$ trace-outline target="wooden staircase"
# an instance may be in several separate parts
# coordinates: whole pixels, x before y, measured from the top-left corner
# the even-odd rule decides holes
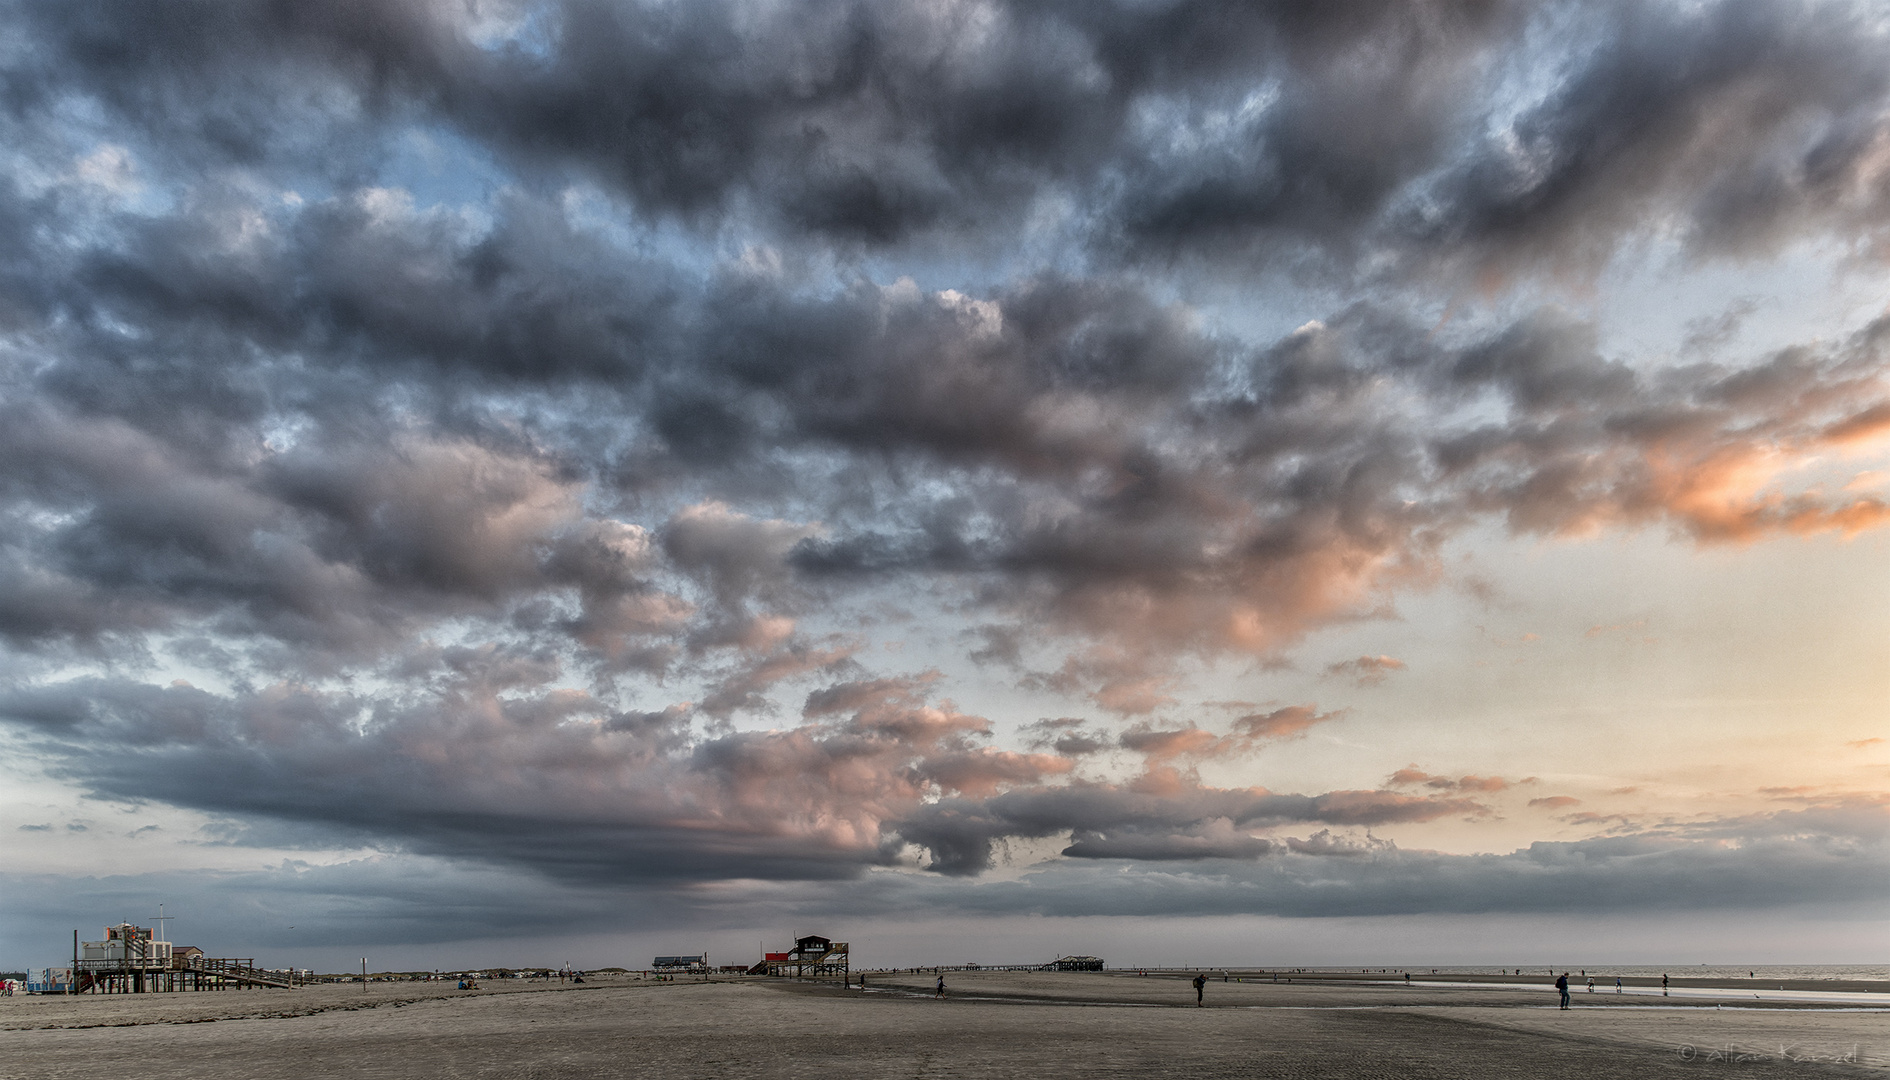
[[[255,968],[249,959],[194,957],[178,964],[176,970],[193,973],[203,978],[215,978],[232,981],[242,985],[260,986],[287,989],[294,989],[295,982],[276,973]]]

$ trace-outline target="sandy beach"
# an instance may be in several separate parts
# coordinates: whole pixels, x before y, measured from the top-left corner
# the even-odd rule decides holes
[[[448,1077],[998,1076],[1537,1077],[1546,1073],[1621,1076],[1884,1076],[1890,1065],[1890,1012],[1882,1009],[1668,1002],[1579,994],[1575,1009],[1560,1012],[1548,987],[1464,988],[1346,982],[1210,982],[1200,1009],[1185,975],[949,972],[947,999],[933,999],[931,973],[868,975],[868,989],[764,979],[661,983],[606,979],[582,984],[496,984],[472,993],[427,983],[317,986],[295,990],[104,997],[0,999],[0,1078],[266,1076]]]

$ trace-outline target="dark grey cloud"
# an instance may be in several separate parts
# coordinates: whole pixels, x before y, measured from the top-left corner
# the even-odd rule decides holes
[[[622,193],[647,212],[703,223],[751,202],[775,226],[842,244],[884,245],[943,228],[1010,227],[1048,193],[1092,193],[1161,165],[1149,128],[1166,129],[1160,111],[1236,107],[1257,83],[1288,82],[1282,117],[1257,134],[1277,161],[1287,150],[1318,155],[1271,216],[1319,209],[1347,224],[1397,183],[1401,171],[1435,156],[1450,114],[1449,90],[1462,88],[1481,51],[1512,37],[1521,22],[1504,3],[1373,4],[1341,12],[1258,8],[1216,0],[1158,4],[1001,3],[943,10],[924,4],[798,3],[763,10],[718,2],[684,7],[578,1],[452,9],[342,2],[246,8],[204,1],[161,15],[121,3],[19,4],[19,20],[40,46],[8,83],[16,109],[54,111],[67,95],[83,95],[178,156],[261,169],[332,146],[344,151],[312,168],[340,179],[372,168],[387,149],[369,128],[375,123],[418,119],[446,126],[526,171],[574,169]],[[1389,155],[1362,131],[1343,149],[1333,132],[1368,121],[1398,148]]]
[[[988,721],[924,703],[907,682],[889,689],[831,687],[825,695],[851,715],[778,732],[692,733],[688,711],[632,712],[613,710],[584,692],[559,688],[555,659],[503,649],[446,650],[428,670],[411,670],[399,694],[330,693],[284,684],[236,695],[102,678],[13,690],[0,705],[0,714],[32,736],[57,773],[105,797],[187,806],[240,821],[250,818],[322,826],[329,844],[393,843],[421,851],[515,862],[573,881],[679,881],[734,877],[812,879],[849,876],[892,859],[899,819],[935,789],[983,796],[1000,785],[1028,784],[1069,770],[1065,759],[990,749]]]
[[[1156,915],[1270,914],[1296,917],[1381,916],[1433,913],[1532,913],[1765,910],[1812,904],[1877,911],[1887,875],[1883,849],[1884,816],[1880,806],[1830,807],[1814,826],[1781,815],[1717,829],[1660,831],[1571,842],[1538,842],[1507,854],[1463,855],[1403,850],[1384,841],[1346,840],[1324,830],[1282,846],[1290,851],[1253,860],[1201,861],[1185,865],[1102,866],[1071,860],[1010,880],[940,888],[961,903],[981,910],[1059,915],[1108,913]],[[1721,842],[1737,834],[1738,844]]]
[[[0,887],[14,915],[0,944],[14,956],[47,957],[45,941],[67,940],[75,916],[102,921],[167,900],[190,917],[175,934],[182,942],[215,940],[293,959],[340,947],[404,945],[620,929],[627,896],[644,916],[637,926],[754,927],[785,912],[816,919],[1039,914],[1047,917],[1263,915],[1312,918],[1438,914],[1558,916],[1594,914],[1626,920],[1647,912],[1746,911],[1773,915],[1804,907],[1874,916],[1890,883],[1882,806],[1834,801],[1805,814],[1791,811],[1584,841],[1540,842],[1503,854],[1461,855],[1412,850],[1350,830],[1321,829],[1272,843],[1217,851],[1207,837],[1187,863],[1167,862],[1171,848],[1139,852],[1126,837],[1118,854],[1046,864],[1013,879],[917,881],[907,873],[873,873],[836,890],[817,884],[780,883],[743,895],[615,884],[601,889],[476,862],[387,854],[324,865],[294,862],[244,871],[182,871],[91,877],[3,874]]]
[[[103,325],[75,328],[7,415],[8,497],[53,515],[19,522],[6,549],[14,579],[5,624],[16,641],[76,641],[210,617],[282,640],[377,648],[415,616],[498,611],[550,590],[577,587],[583,611],[544,618],[609,653],[656,662],[680,624],[702,645],[754,641],[755,602],[792,613],[801,585],[900,575],[1003,574],[1019,586],[1004,594],[1082,632],[1111,623],[1124,604],[1157,604],[1145,632],[1210,648],[1266,649],[1362,600],[1372,587],[1422,573],[1435,542],[1480,515],[1500,514],[1525,532],[1664,522],[1705,539],[1868,525],[1880,511],[1865,495],[1761,505],[1746,492],[1708,490],[1702,462],[1727,472],[1766,448],[1832,445],[1872,429],[1881,396],[1881,332],[1740,367],[1705,363],[1650,376],[1598,353],[1590,328],[1551,311],[1450,348],[1382,306],[1358,306],[1259,350],[1203,333],[1129,284],[1037,279],[983,299],[863,283],[822,298],[739,277],[698,289],[663,378],[599,382],[577,400],[536,388],[508,401],[494,384],[454,380],[404,365],[400,334],[369,360],[346,348],[328,373],[282,355],[170,374],[193,345],[220,338],[219,356],[255,352],[266,344],[195,309],[174,319],[136,317],[153,342],[128,378],[120,333]],[[713,393],[746,434],[706,471],[660,434],[671,395]],[[409,318],[476,307],[471,296],[433,304],[465,283],[429,272],[400,306]],[[1070,677],[1134,680],[1137,643],[1124,654],[1090,657]],[[1480,394],[1502,401],[1507,414],[1482,425],[1438,420]],[[201,379],[250,382],[280,403],[237,407],[240,395],[196,393]],[[675,498],[707,484],[762,511]],[[362,402],[360,388],[386,382],[394,399]],[[643,518],[630,531],[599,509]],[[769,504],[817,518],[772,517]]]
[[[1072,842],[1061,854],[1077,858],[1195,859],[1238,855],[1255,856],[1286,849],[1285,841],[1256,837],[1253,833],[1306,823],[1366,827],[1483,813],[1486,808],[1475,800],[1459,797],[1405,795],[1389,791],[1337,791],[1314,796],[1275,793],[1260,789],[1230,790],[1169,783],[1124,786],[1078,782],[1063,786],[1017,789],[983,800],[944,799],[922,806],[912,818],[898,826],[901,835],[932,852],[931,868],[950,874],[974,874],[992,867],[994,840],[1069,836]]]
[[[311,963],[310,950],[339,951],[335,946],[391,946],[600,929],[609,924],[613,907],[621,913],[622,894],[549,886],[541,877],[463,862],[379,855],[326,865],[295,861],[247,870],[197,870],[71,877],[9,873],[0,877],[0,886],[18,917],[0,943],[11,957],[55,964],[60,951],[46,946],[78,929],[91,936],[100,924],[150,910],[167,897],[169,910],[188,912],[168,929],[178,943],[255,955],[265,963]],[[673,918],[684,915],[661,893],[646,893],[639,900]],[[533,896],[531,905],[516,902],[522,892]]]
[[[1107,751],[1118,744],[1118,740],[1105,731],[1085,728],[1086,722],[1083,718],[1045,718],[1021,726],[1020,731],[1033,749],[1050,749],[1065,757],[1078,758]]]
[[[15,595],[8,629],[18,646],[134,649],[153,631],[195,631],[233,651],[231,672],[284,687],[226,697],[113,680],[21,687],[7,713],[46,732],[85,732],[51,748],[76,779],[119,795],[401,835],[422,848],[522,859],[571,876],[853,874],[916,842],[941,871],[983,870],[995,841],[1069,834],[1071,857],[1131,852],[1180,858],[1266,850],[1216,823],[1375,824],[1477,812],[1476,803],[1368,793],[1266,797],[1279,811],[1189,809],[1184,795],[1153,796],[1152,817],[1012,812],[1064,796],[1029,785],[1068,766],[962,743],[943,734],[827,729],[690,742],[670,721],[768,712],[783,681],[853,672],[852,645],[800,637],[793,618],[814,596],[888,580],[991,579],[990,613],[1045,627],[1077,648],[1046,682],[1123,713],[1157,708],[1176,650],[1265,654],[1404,578],[1423,578],[1438,540],[1491,514],[1523,532],[1662,523],[1705,540],[1869,526],[1885,512],[1870,496],[1808,495],[1784,504],[1735,485],[1744,466],[1785,448],[1814,452],[1876,425],[1883,393],[1882,329],[1740,367],[1709,362],[1648,374],[1601,355],[1588,326],[1549,311],[1457,345],[1427,337],[1383,306],[1360,305],[1257,350],[1206,334],[1128,285],[1043,278],[986,299],[861,283],[824,298],[744,279],[710,283],[693,302],[730,316],[684,326],[699,366],[678,369],[750,410],[755,447],[698,480],[769,473],[768,455],[843,456],[845,468],[775,479],[819,524],[704,500],[630,522],[646,493],[616,477],[667,454],[656,440],[621,456],[594,440],[603,411],[625,410],[626,441],[643,436],[634,408],[662,408],[663,386],[598,387],[601,404],[475,406],[493,384],[451,385],[397,360],[388,374],[350,356],[333,377],[419,390],[442,401],[417,418],[401,402],[335,418],[325,406],[230,414],[222,397],[202,406],[156,377],[155,411],[103,400],[61,380],[99,362],[75,346],[28,384],[3,444],[16,514],[6,548],[33,588]],[[584,784],[648,777],[563,819],[517,810],[521,794],[466,800],[481,773],[512,754],[529,772],[571,754]],[[707,682],[693,713],[618,704],[611,684],[563,694],[542,688],[568,671],[665,673],[683,665]],[[808,791],[864,759],[870,784],[841,798],[880,799],[825,839],[783,838],[781,798],[837,809]],[[423,784],[382,770],[438,744],[415,734],[467,722],[463,709],[493,725],[463,743],[501,756],[464,759]],[[390,691],[304,692],[292,681],[389,656]],[[1245,716],[1228,739],[1283,738],[1327,717],[1300,706]],[[447,619],[485,620],[488,646],[433,652],[422,637]],[[699,806],[746,840],[709,843],[686,816],[688,784],[702,784]],[[266,359],[250,375],[305,390],[326,378]],[[1148,726],[1117,744],[1153,756],[1188,731]],[[1471,399],[1499,403],[1472,422],[1437,422]],[[887,496],[856,510],[855,481]],[[970,801],[922,802],[939,790],[979,793]],[[256,727],[301,732],[285,742],[254,738]],[[738,809],[744,790],[766,791],[757,808]]]
[[[1887,42],[1881,22],[1867,8],[1841,4],[1726,3],[1695,6],[1618,4],[1599,21],[1577,17],[1566,26],[1587,49],[1541,97],[1485,138],[1414,201],[1407,220],[1418,236],[1479,265],[1480,272],[1503,274],[1550,262],[1600,265],[1637,226],[1656,223],[1701,256],[1758,254],[1808,234],[1822,234],[1880,252],[1886,202],[1880,153],[1883,97],[1890,85],[1882,59]]]
[[[1363,827],[1487,812],[1462,794],[1409,795],[1387,790],[1294,794],[1210,788],[1175,777],[1164,765],[1173,752],[1124,734],[1122,745],[1145,756],[1151,769],[1133,785],[1070,780],[1076,761],[1059,754],[1019,753],[990,746],[990,721],[927,701],[929,677],[833,684],[808,696],[808,723],[774,731],[698,732],[686,711],[616,712],[584,692],[555,688],[560,674],[552,658],[493,649],[441,653],[434,671],[410,673],[402,696],[321,692],[283,684],[240,695],[97,678],[16,690],[0,697],[0,713],[26,733],[56,774],[107,798],[187,806],[222,818],[320,826],[329,844],[390,844],[441,856],[500,860],[580,883],[679,882],[732,877],[799,880],[852,877],[871,867],[898,863],[905,844],[923,848],[933,870],[974,874],[993,865],[993,845],[1009,840],[1067,836],[1066,855],[1078,858],[1194,859],[1287,850],[1286,842],[1253,834],[1300,823]],[[271,825],[246,841],[282,843],[294,836]]]
[[[1480,813],[1492,779],[1421,777],[1430,790],[1282,793],[1209,789],[1183,770],[1338,719],[1309,705],[1254,707],[1213,730],[1175,712],[1181,667],[1231,656],[1269,661],[1315,628],[1377,612],[1398,588],[1436,581],[1443,545],[1490,521],[1527,535],[1658,527],[1700,544],[1880,526],[1890,507],[1868,491],[1769,488],[1766,470],[1890,431],[1890,321],[1751,358],[1728,355],[1732,323],[1696,326],[1673,364],[1610,354],[1597,325],[1554,307],[1508,303],[1440,327],[1436,308],[1521,275],[1584,279],[1650,233],[1676,239],[1690,259],[1751,258],[1836,239],[1862,259],[1882,254],[1890,44],[1866,7],[1812,5],[1055,3],[513,4],[20,2],[0,7],[13,44],[0,59],[0,625],[4,718],[62,778],[105,796],[173,802],[264,827],[530,866],[571,883],[846,877],[911,859],[958,876],[990,868],[1009,841],[1066,840],[1069,861],[1378,858],[1346,829]],[[877,671],[854,629],[889,594],[949,611],[987,671],[1136,722],[1044,721],[1007,750],[931,676]],[[1234,289],[1278,317],[1305,304],[1278,271],[1346,293],[1291,334],[1232,331],[1195,294]],[[1369,683],[1400,662],[1364,656],[1329,669]],[[218,690],[170,684],[176,665],[215,675]],[[1136,780],[1078,773],[1139,758]]]
[[[1243,263],[1311,260],[1343,275],[1390,252],[1411,269],[1459,268],[1471,276],[1592,265],[1648,227],[1672,227],[1701,255],[1765,252],[1808,232],[1876,244],[1885,219],[1880,156],[1886,42],[1867,5],[1726,2],[1704,5],[1449,3],[1257,7],[1214,0],[1125,3],[998,2],[953,8],[812,0],[762,9],[721,2],[676,7],[577,0],[446,8],[349,2],[240,6],[198,1],[156,14],[138,4],[17,3],[13,20],[36,46],[11,66],[5,87],[15,116],[44,117],[83,99],[172,161],[275,172],[289,167],[352,185],[386,164],[403,124],[439,127],[526,178],[585,175],[648,215],[707,228],[741,217],[785,237],[868,250],[947,237],[991,249],[1053,205],[1096,207],[1063,223],[1073,240],[1130,259],[1234,255]]]

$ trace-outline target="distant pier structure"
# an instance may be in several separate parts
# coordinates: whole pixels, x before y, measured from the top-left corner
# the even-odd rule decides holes
[[[784,952],[765,952],[762,960],[749,969],[749,973],[793,977],[850,976],[849,943],[835,942],[825,937],[811,935],[797,938],[794,947]]]
[[[1048,968],[1057,971],[1088,972],[1100,972],[1104,970],[1104,961],[1100,958],[1092,956],[1067,956],[1058,958]]]
[[[136,993],[235,989],[259,987],[291,989],[298,981],[293,970],[257,969],[253,958],[212,958],[195,946],[179,946],[158,939],[154,930],[127,922],[105,927],[103,940],[80,942],[75,931],[73,967],[69,970],[47,969],[43,985],[57,993]]]

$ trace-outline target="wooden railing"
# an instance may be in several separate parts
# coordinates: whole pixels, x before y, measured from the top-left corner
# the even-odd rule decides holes
[[[177,961],[173,970],[193,973],[201,977],[212,977],[231,980],[243,984],[265,986],[277,988],[293,988],[295,984],[293,977],[276,972],[255,968],[250,958],[222,958],[192,957]]]

